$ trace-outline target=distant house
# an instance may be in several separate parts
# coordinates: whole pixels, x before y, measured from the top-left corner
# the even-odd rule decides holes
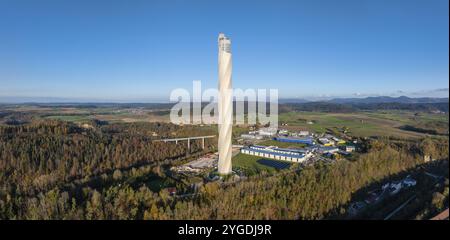
[[[280,129],[278,132],[278,136],[279,135],[287,136],[289,133],[289,131],[284,129]]]
[[[381,193],[379,192],[373,192],[369,194],[365,200],[366,203],[369,204],[373,204],[379,201],[381,196]]]
[[[81,125],[82,128],[87,129],[93,129],[94,127],[90,124],[85,123]]]
[[[408,176],[402,181],[402,185],[405,187],[411,187],[416,185],[416,180],[409,176]]]
[[[345,151],[348,152],[354,152],[356,150],[355,146],[351,145],[347,145],[346,147],[345,145]]]
[[[392,183],[388,183],[384,185],[383,185],[382,189],[388,191],[389,195],[394,195],[398,193],[402,188],[402,182],[394,182]]]
[[[447,209],[443,211],[434,217],[429,220],[448,220],[449,218],[449,208],[447,208]]]
[[[432,157],[430,156],[432,155],[424,155],[424,162],[428,162],[433,161]]]
[[[167,189],[168,193],[171,195],[176,195],[176,188],[174,187],[170,187],[168,188]]]

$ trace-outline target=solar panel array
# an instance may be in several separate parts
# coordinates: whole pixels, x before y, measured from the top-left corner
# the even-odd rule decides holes
[[[261,160],[257,160],[257,162],[263,165],[269,166],[278,169],[285,169],[290,167],[291,163],[287,162],[278,161],[266,159],[259,159]]]

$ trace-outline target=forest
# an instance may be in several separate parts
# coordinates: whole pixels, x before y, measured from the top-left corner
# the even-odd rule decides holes
[[[187,197],[173,196],[165,189],[153,192],[145,177],[151,175],[167,178],[161,166],[186,156],[186,146],[154,142],[148,133],[156,132],[161,136],[181,136],[211,134],[212,129],[159,123],[100,124],[93,122],[91,127],[86,128],[72,123],[57,121],[39,121],[24,125],[0,127],[0,219],[141,219],[156,220],[179,219],[325,219],[345,215],[347,207],[355,192],[369,184],[424,164],[424,156],[432,156],[433,164],[447,166],[445,173],[448,178],[448,138],[425,138],[419,141],[406,141],[381,138],[367,141],[366,151],[353,161],[340,161],[331,165],[319,164],[307,167],[299,171],[287,171],[272,175],[262,172],[243,181],[229,184],[210,182],[201,186],[197,194]],[[206,152],[215,150],[215,141],[207,141]],[[443,200],[448,207],[448,180]],[[193,144],[191,153],[202,151],[197,144]],[[429,207],[428,214],[433,214],[440,209]]]

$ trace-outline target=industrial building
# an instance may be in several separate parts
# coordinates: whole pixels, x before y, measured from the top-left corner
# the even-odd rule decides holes
[[[277,128],[272,127],[268,127],[266,128],[262,128],[258,130],[259,135],[264,136],[269,136],[267,137],[273,136],[277,134]]]
[[[332,139],[335,143],[341,145],[346,143],[346,141],[333,136]]]
[[[324,146],[332,146],[334,145],[334,141],[327,139],[329,138],[322,137],[324,138],[320,138],[318,139],[319,143],[320,143]]]
[[[260,140],[263,139],[263,136],[254,134],[243,134],[242,133],[241,138],[246,139],[256,140]]]
[[[250,146],[241,149],[241,153],[251,155],[279,160],[289,161],[294,162],[302,162],[306,160],[313,155],[311,152],[303,150],[289,149],[279,148],[271,146],[270,147],[260,146]]]
[[[306,136],[310,135],[309,131],[300,131],[298,134],[298,136]]]
[[[272,139],[280,142],[297,143],[310,145],[314,145],[314,139],[310,137],[302,138],[284,137],[276,137]]]
[[[283,136],[288,136],[289,132],[288,130],[284,129],[280,129],[278,132],[279,137],[280,135]]]
[[[327,153],[333,154],[339,152],[339,148],[330,146],[324,146],[317,148],[317,152],[324,154],[329,154]]]

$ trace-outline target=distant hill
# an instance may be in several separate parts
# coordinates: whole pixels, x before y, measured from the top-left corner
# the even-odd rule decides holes
[[[303,103],[312,102],[305,99],[295,98],[282,98],[281,100],[280,98],[278,102],[281,104],[288,103]]]
[[[421,98],[412,98],[404,96],[397,97],[381,96],[379,97],[356,98],[336,98],[328,101],[326,102],[341,104],[368,104],[391,103],[405,103],[409,104],[420,103],[448,103],[450,99],[446,98],[431,98],[427,97]]]
[[[342,103],[320,102],[310,102],[308,103],[290,103],[280,104],[279,108],[279,112],[302,111],[308,111],[331,112],[355,112],[363,110],[405,110],[414,111],[437,112],[442,112],[449,113],[449,102],[427,103],[395,103],[397,102],[389,103]]]
[[[308,102],[306,103],[290,103],[280,104],[279,109],[279,113],[294,111],[292,110],[299,111],[308,111],[329,112],[353,112],[358,110],[352,106],[345,104],[341,104],[325,102]]]

